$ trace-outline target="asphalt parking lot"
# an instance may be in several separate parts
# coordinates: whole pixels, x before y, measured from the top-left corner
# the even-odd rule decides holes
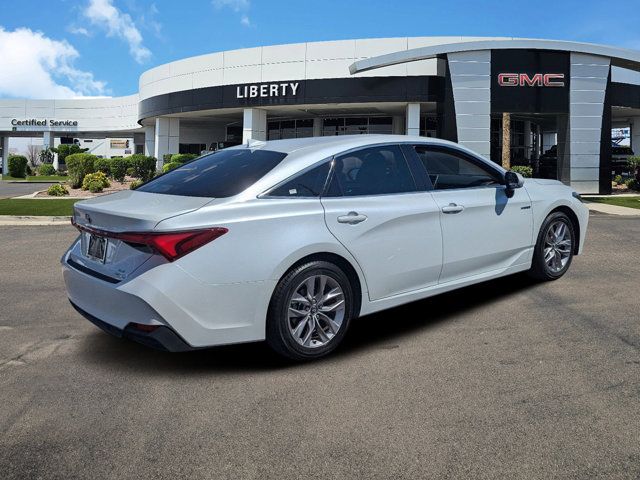
[[[18,182],[0,181],[0,199],[32,194],[38,191],[45,190],[54,183],[34,182]]]
[[[104,334],[75,313],[66,301],[57,259],[75,236],[71,227],[1,227],[0,388],[0,478],[29,478],[279,478],[512,478],[535,479],[636,478],[640,477],[640,219],[592,214],[585,255],[576,258],[568,275],[554,283],[534,284],[516,275],[358,320],[338,353],[322,362],[290,366],[271,355],[262,344],[234,346],[186,354],[164,354]]]

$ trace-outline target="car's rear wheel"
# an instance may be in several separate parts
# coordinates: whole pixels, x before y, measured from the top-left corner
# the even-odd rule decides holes
[[[272,297],[267,318],[266,339],[270,347],[283,356],[296,360],[309,360],[319,358],[334,350],[343,339],[353,314],[353,292],[348,278],[338,266],[326,261],[312,261],[292,269],[279,282]]]
[[[555,280],[559,278],[566,273],[572,261],[575,242],[575,234],[573,225],[567,214],[560,212],[554,212],[547,217],[540,230],[534,252],[532,264],[531,268],[528,273],[533,278],[546,281]]]

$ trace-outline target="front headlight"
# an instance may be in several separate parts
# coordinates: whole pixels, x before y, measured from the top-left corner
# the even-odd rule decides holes
[[[572,195],[573,197],[577,199],[581,202],[584,203],[584,202],[580,194],[574,191],[573,190]]]

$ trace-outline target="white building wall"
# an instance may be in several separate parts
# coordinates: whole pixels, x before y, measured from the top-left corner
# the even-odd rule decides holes
[[[138,94],[129,96],[109,98],[85,99],[41,100],[23,99],[0,99],[0,131],[11,131],[15,126],[11,124],[12,119],[23,120],[37,119],[71,120],[78,121],[78,127],[20,126],[16,127],[19,131],[31,131],[36,132],[53,131],[59,136],[73,136],[73,132],[105,132],[142,129],[138,123]]]
[[[141,99],[177,91],[224,85],[268,82],[272,81],[364,77],[442,75],[445,61],[436,59],[423,60],[374,70],[350,76],[349,66],[355,61],[384,54],[426,46],[483,39],[479,37],[411,37],[347,40],[269,46],[219,52],[185,59],[159,66],[143,73],[140,78],[139,91]]]
[[[610,65],[610,60],[604,57],[574,53],[570,54],[570,91],[569,124],[570,185],[580,193],[599,193],[600,146],[604,100]]]
[[[455,106],[458,143],[465,146],[486,157],[490,158],[490,121],[491,107],[490,103],[491,95],[490,91],[491,71],[491,53],[488,49],[482,51],[464,52],[448,54],[448,59]]]

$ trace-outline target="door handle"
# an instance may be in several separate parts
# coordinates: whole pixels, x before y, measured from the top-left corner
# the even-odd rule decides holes
[[[462,212],[465,208],[461,205],[458,205],[454,203],[450,203],[448,206],[442,207],[442,212],[446,214],[453,214]]]
[[[338,216],[337,219],[338,223],[341,223],[353,225],[360,223],[366,220],[368,216],[359,214],[355,211],[351,211],[346,215]]]

